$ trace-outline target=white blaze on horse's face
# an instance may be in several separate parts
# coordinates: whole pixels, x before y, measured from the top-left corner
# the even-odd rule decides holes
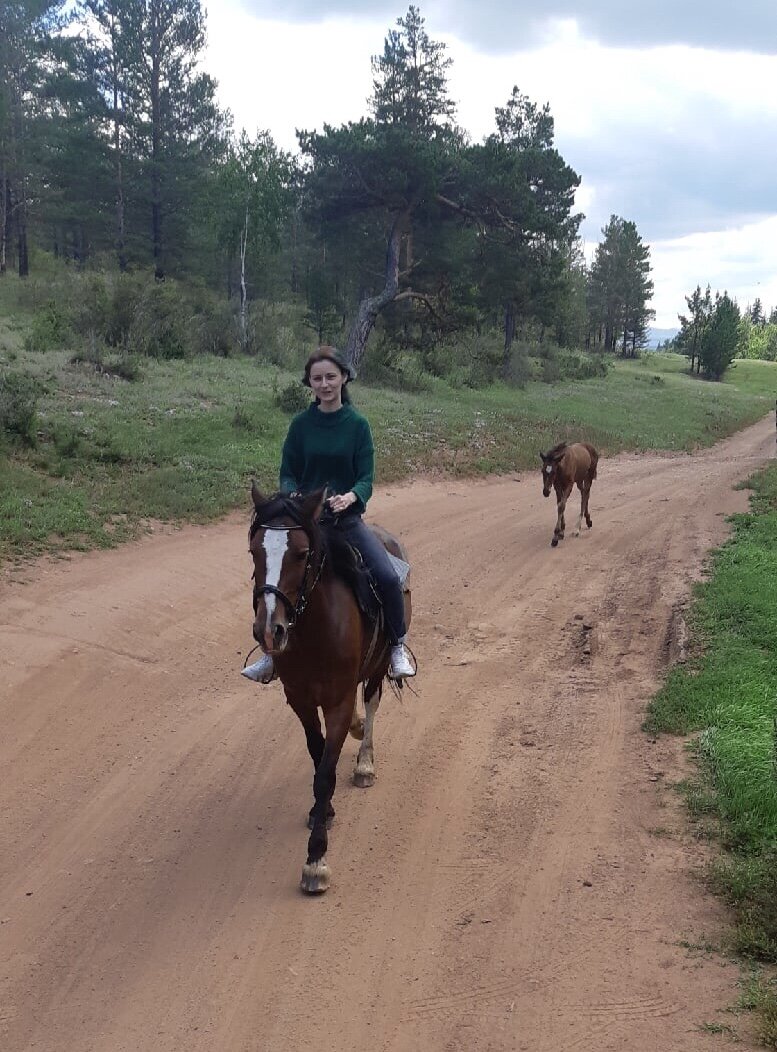
[[[278,589],[284,556],[288,547],[289,531],[282,529],[267,529],[264,534],[263,543],[266,559],[265,584]],[[275,611],[277,599],[271,592],[264,595],[266,612],[265,637],[272,637],[272,618]]]
[[[554,472],[555,467],[554,463],[543,460],[543,466],[542,470],[543,480],[543,494],[545,497],[549,496],[553,482]]]

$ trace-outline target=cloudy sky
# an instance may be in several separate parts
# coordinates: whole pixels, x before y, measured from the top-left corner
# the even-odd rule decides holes
[[[551,104],[559,151],[583,179],[576,205],[587,215],[582,230],[589,257],[611,213],[633,221],[651,249],[657,328],[675,328],[686,295],[698,284],[735,295],[743,309],[759,296],[766,309],[777,307],[777,4],[772,0],[740,0],[736,14],[725,0],[656,0],[636,6],[620,0],[476,0],[419,3],[429,37],[446,42],[453,63],[448,79],[459,122],[476,141],[493,130],[494,107],[505,103],[514,85],[536,102]],[[386,32],[407,9],[404,3],[364,0],[206,0],[209,43],[205,67],[219,82],[220,101],[249,133],[268,128],[279,145],[296,150],[295,129],[342,123],[363,116],[371,89],[370,55],[381,53]]]

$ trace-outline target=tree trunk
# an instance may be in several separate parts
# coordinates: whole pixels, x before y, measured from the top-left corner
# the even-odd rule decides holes
[[[116,249],[119,269],[122,274],[127,271],[125,225],[125,213],[123,179],[123,173],[119,111],[119,75],[115,33],[115,24],[112,20],[111,27],[113,97],[113,129],[114,165],[116,184]]]
[[[294,295],[299,291],[298,274],[298,212],[295,208],[292,218],[292,222],[291,237],[292,241],[291,266],[291,291]]]
[[[369,336],[379,314],[399,294],[399,262],[403,233],[411,212],[409,207],[396,216],[388,239],[385,272],[385,282],[383,290],[375,296],[362,298],[348,337],[345,353],[346,358],[353,367],[357,369],[364,355]]]
[[[11,229],[11,201],[10,182],[5,172],[0,185],[0,275],[5,274],[7,269],[7,247],[9,242]]]
[[[512,303],[508,303],[505,307],[504,314],[504,338],[503,355],[501,368],[501,372],[503,379],[507,378],[509,371],[511,356],[512,344],[515,336],[516,326],[516,320],[514,307]]]
[[[160,12],[158,4],[154,2],[152,6],[151,21],[151,52],[152,60],[150,94],[151,98],[152,142],[151,175],[152,236],[155,279],[164,281],[162,230],[162,191],[160,166],[161,144],[161,68]]]
[[[28,217],[26,190],[23,178],[20,182],[20,194],[15,206],[18,250],[18,272],[20,279],[29,276],[28,235],[27,225]]]
[[[240,284],[240,336],[241,350],[245,353],[247,345],[247,292],[245,266],[248,231],[249,213],[248,206],[246,206],[245,223],[240,243],[240,259],[241,263]]]

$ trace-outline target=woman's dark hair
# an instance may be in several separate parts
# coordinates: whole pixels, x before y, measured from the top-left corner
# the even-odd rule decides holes
[[[344,377],[344,382],[342,390],[342,403],[350,403],[351,399],[346,387],[350,381],[356,378],[356,372],[339,350],[332,346],[322,345],[310,354],[304,367],[303,384],[310,388],[310,373],[314,364],[323,361],[328,361],[337,366]],[[316,399],[316,404],[320,400]]]

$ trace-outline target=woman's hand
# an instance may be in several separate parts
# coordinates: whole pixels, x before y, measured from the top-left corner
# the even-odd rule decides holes
[[[358,498],[351,490],[345,494],[332,496],[328,500],[328,504],[331,510],[336,514],[340,514],[356,503]]]

